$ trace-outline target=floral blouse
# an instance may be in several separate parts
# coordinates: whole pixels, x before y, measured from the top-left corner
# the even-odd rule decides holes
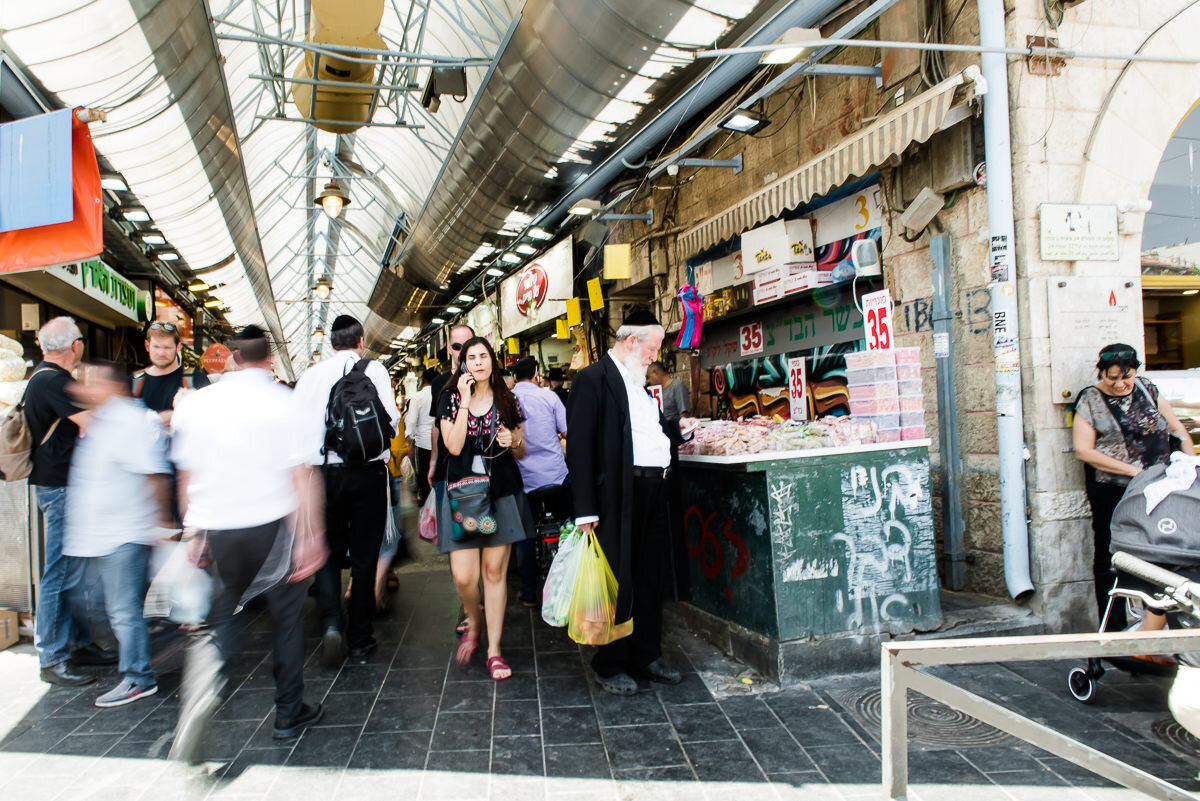
[[[1139,377],[1135,379],[1135,386],[1128,395],[1117,397],[1109,396],[1093,385],[1081,391],[1076,402],[1076,411],[1096,432],[1095,450],[1124,462],[1149,467],[1158,463],[1166,463],[1170,457],[1169,430],[1167,421],[1158,409],[1158,389],[1154,384]],[[1125,486],[1131,478],[1095,469],[1095,480],[1100,483]]]
[[[477,417],[468,411],[467,433],[468,437],[490,437],[496,432],[500,419],[493,404],[492,408],[484,417]],[[461,396],[456,389],[445,394],[439,418],[454,421],[461,407]],[[518,425],[524,422],[526,418],[519,401],[514,396]]]

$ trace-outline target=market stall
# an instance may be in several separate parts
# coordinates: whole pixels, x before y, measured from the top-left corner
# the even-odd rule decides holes
[[[864,322],[863,295],[879,287],[878,277],[860,276],[856,288],[847,256],[853,243],[876,234],[870,223],[856,231],[838,222],[844,211],[836,202],[826,207],[822,219],[777,222],[740,236],[740,250],[694,267],[706,293],[706,317],[699,355],[712,415],[680,453],[684,527],[693,597],[684,610],[688,625],[776,681],[796,681],[824,672],[870,667],[877,662],[877,642],[888,637],[937,628],[942,620],[919,350],[868,339],[877,324]],[[857,208],[865,202],[859,194],[842,202]]]

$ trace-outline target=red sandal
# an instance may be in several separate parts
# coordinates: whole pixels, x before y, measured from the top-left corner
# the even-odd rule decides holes
[[[513,672],[511,668],[502,657],[496,656],[488,659],[486,663],[486,667],[490,678],[494,681],[502,681],[511,677]],[[508,670],[510,675],[497,677],[496,673],[501,670]]]
[[[459,667],[466,667],[471,660],[479,644],[479,634],[471,632],[469,628],[463,633],[456,651],[455,660]]]

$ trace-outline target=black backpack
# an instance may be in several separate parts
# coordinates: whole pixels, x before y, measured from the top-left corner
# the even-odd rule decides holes
[[[326,431],[323,453],[335,452],[346,464],[365,464],[383,454],[390,446],[390,419],[375,385],[365,372],[370,360],[361,358],[354,367],[335,383],[331,389],[325,417]]]

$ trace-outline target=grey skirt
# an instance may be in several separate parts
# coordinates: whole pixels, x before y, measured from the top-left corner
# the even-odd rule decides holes
[[[502,496],[493,500],[493,509],[497,522],[497,531],[490,535],[470,537],[456,542],[451,536],[451,515],[447,496],[443,492],[439,500],[438,517],[438,545],[440,553],[447,553],[453,550],[474,549],[518,543],[535,535],[531,511],[524,494]]]

